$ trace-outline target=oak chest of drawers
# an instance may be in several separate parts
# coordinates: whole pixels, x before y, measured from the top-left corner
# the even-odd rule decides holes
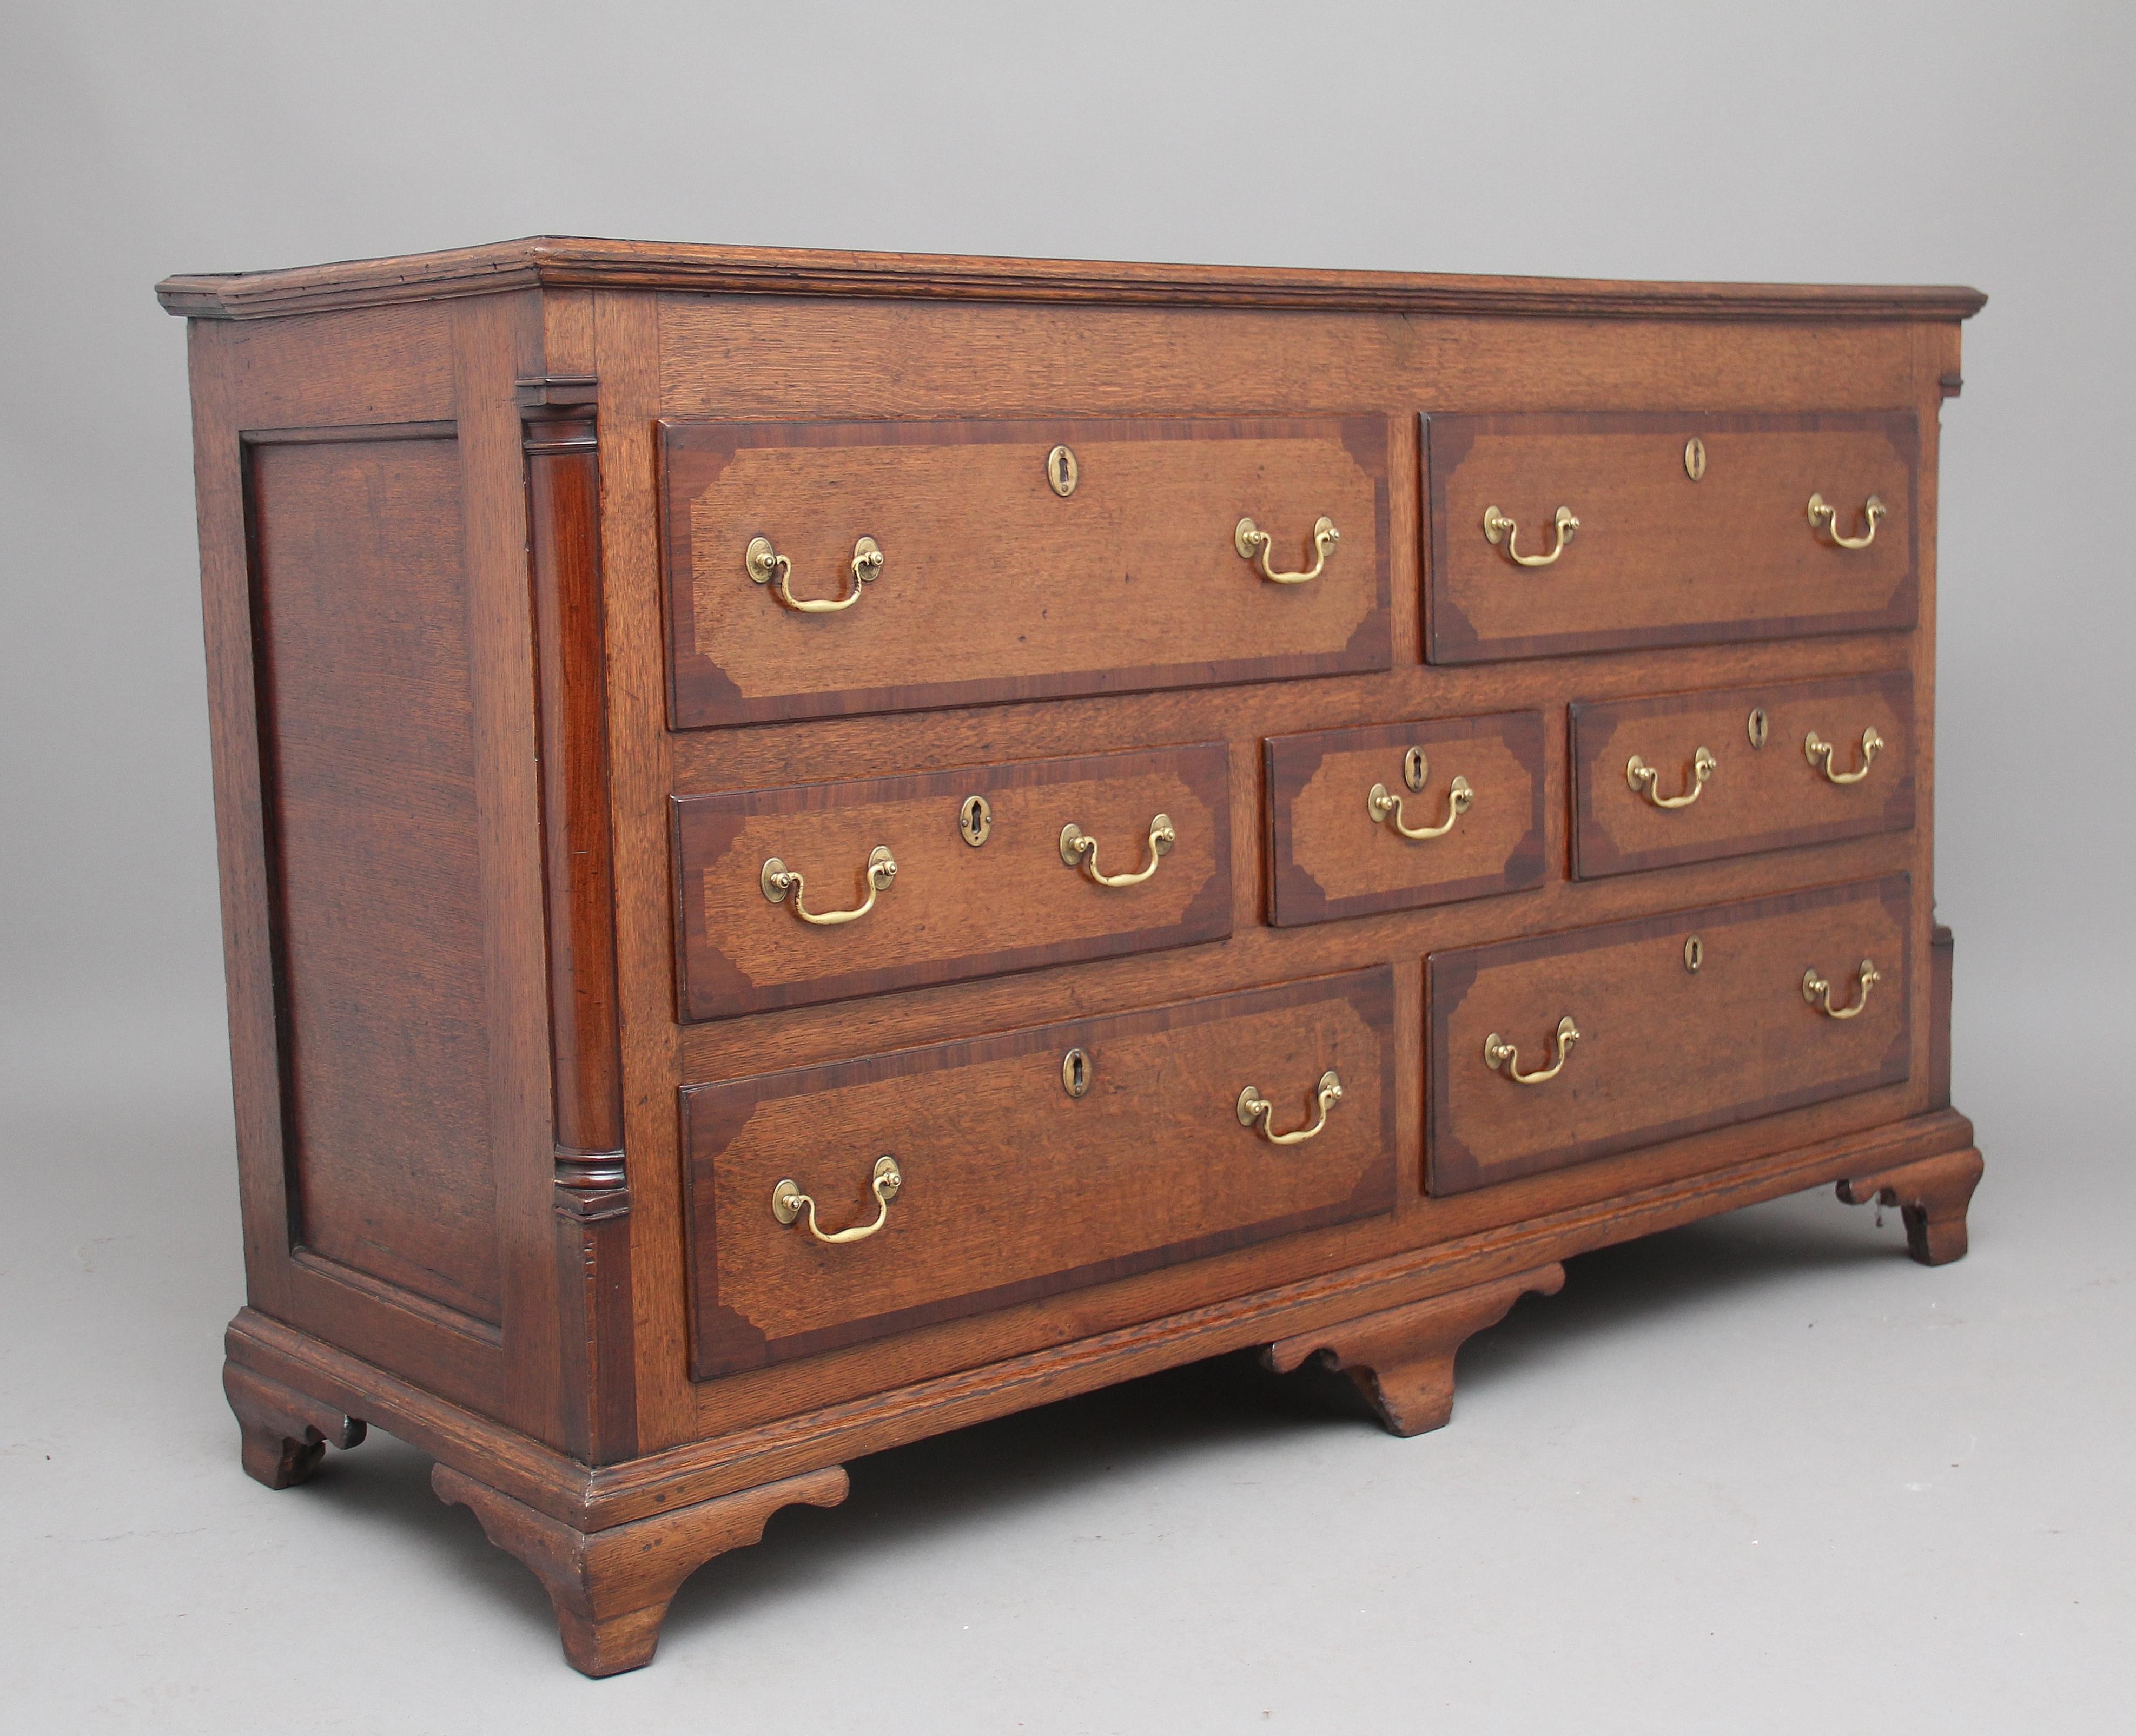
[[[1936,430],[1973,292],[1634,284],[1027,263],[540,241],[388,261],[165,283],[164,304],[187,316],[249,1298],[229,1330],[226,1383],[252,1475],[279,1488],[376,1422],[436,1456],[435,1486],[542,1577],[573,1664],[597,1675],[644,1664],[681,1579],[790,1503],[836,1503],[851,1456],[1180,1361],[1256,1345],[1278,1371],[1324,1354],[1405,1434],[1446,1421],[1456,1349],[1583,1250],[1818,1183],[1901,1206],[1917,1259],[1956,1258],[1981,1160],[1948,1097],[1950,941],[1932,914]]]

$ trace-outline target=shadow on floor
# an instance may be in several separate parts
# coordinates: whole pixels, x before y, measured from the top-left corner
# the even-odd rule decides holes
[[[921,1549],[967,1524],[993,1520],[1126,1470],[1139,1471],[1223,1444],[1282,1439],[1331,1427],[1378,1427],[1347,1379],[1312,1364],[1287,1377],[1268,1374],[1251,1348],[852,1461],[850,1498],[837,1510],[788,1509],[772,1519],[765,1547],[735,1551],[694,1575],[677,1597],[667,1631],[678,1638],[701,1630],[731,1607],[799,1595],[871,1552]],[[1905,1257],[1895,1214],[1883,1234],[1827,1197],[1821,1210],[1805,1199],[1777,1201],[1573,1259],[1561,1296],[1525,1298],[1502,1325],[1473,1339],[1460,1359],[1460,1388],[1471,1393],[1562,1357],[1608,1354],[1595,1340],[1629,1335],[1653,1315],[1760,1286],[1784,1286],[1809,1273]],[[444,1510],[429,1489],[430,1459],[400,1442],[376,1437],[355,1456],[329,1455],[313,1486],[358,1524],[388,1524],[418,1536],[440,1575],[465,1580],[467,1594],[507,1601],[546,1631],[552,1617],[533,1574],[490,1545],[465,1509]]]

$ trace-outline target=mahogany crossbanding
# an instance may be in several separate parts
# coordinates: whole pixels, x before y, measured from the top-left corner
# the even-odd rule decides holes
[[[849,254],[540,239],[406,259],[166,281],[163,304],[187,319],[247,1301],[227,1334],[226,1388],[247,1471],[286,1488],[376,1425],[437,1458],[436,1486],[543,1578],[570,1662],[591,1675],[645,1663],[676,1586],[784,1505],[837,1500],[850,1457],[1197,1358],[1260,1345],[1278,1369],[1326,1352],[1401,1433],[1447,1420],[1457,1347],[1585,1251],[1818,1184],[1898,1206],[1916,1259],[1959,1256],[1981,1160],[1949,1094],[1953,947],[1935,911],[1936,457],[1972,290],[1607,283]]]

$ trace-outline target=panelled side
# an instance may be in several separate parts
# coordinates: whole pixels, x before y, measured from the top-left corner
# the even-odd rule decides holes
[[[246,499],[260,755],[291,1242],[318,1259],[493,1326],[501,1318],[475,796],[477,779],[459,458],[449,425],[409,429],[323,430],[301,439],[256,436],[246,445]]]

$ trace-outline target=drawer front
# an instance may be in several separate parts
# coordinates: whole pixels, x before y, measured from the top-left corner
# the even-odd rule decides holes
[[[681,1002],[686,1019],[711,1019],[1222,938],[1232,931],[1227,749],[1220,743],[673,800]],[[1063,829],[1071,825],[1096,848],[1064,857]],[[806,920],[859,909],[873,892],[865,915],[833,924]],[[895,873],[870,872],[885,850]],[[801,877],[798,889],[776,883],[781,873]]]
[[[1541,712],[1528,712],[1323,732],[1265,741],[1271,921],[1279,926],[1429,905],[1539,886],[1543,881],[1544,724]]]
[[[1433,954],[1429,961],[1430,1189],[1445,1195],[1905,1079],[1910,1056],[1910,882],[1902,875],[1493,946]],[[1867,958],[1879,977],[1863,999],[1859,973]],[[1561,1047],[1556,1036],[1569,1017],[1577,1038]],[[1825,989],[1814,1000],[1806,994],[1805,973]],[[1687,944],[1697,937],[1698,968],[1688,969]],[[1521,1083],[1562,1061],[1554,1077]]]
[[[1911,413],[1714,416],[1581,414],[1425,417],[1430,550],[1428,615],[1431,661],[1459,663],[1606,649],[1910,627],[1915,621],[1918,430]],[[1556,549],[1561,508],[1578,519],[1557,558],[1544,567],[1518,565]],[[1860,539],[1870,496],[1884,508],[1867,547],[1842,547],[1833,538]],[[1487,535],[1487,512],[1512,523],[1513,535]],[[1812,496],[1834,508],[1831,519],[1811,519]]]
[[[1390,664],[1387,425],[1383,417],[1319,419],[663,424],[663,508],[674,725],[684,727],[1382,669]],[[1260,559],[1279,575],[1311,571],[1322,518],[1338,532],[1318,577],[1283,584],[1260,576]],[[780,584],[797,601],[858,599],[836,613],[800,613],[779,601]],[[756,583],[747,556],[758,537],[769,547],[773,576]],[[1251,561],[1238,546],[1242,519],[1272,539]],[[852,576],[861,537],[881,552],[865,583]],[[1071,491],[1065,462],[1049,459],[1056,445],[1075,455]]]
[[[1377,969],[686,1091],[695,1370],[700,1379],[776,1362],[1391,1209],[1395,1194],[1392,972]],[[1239,1097],[1251,1085],[1273,1106],[1265,1118],[1279,1135],[1303,1130],[1319,1113],[1318,1082],[1333,1069],[1342,1088],[1313,1139],[1280,1146],[1240,1120]],[[782,1224],[774,1195],[789,1179],[808,1197],[825,1235],[882,1219],[877,1233],[841,1246],[813,1239],[808,1211]],[[883,1155],[897,1166],[897,1187],[886,1208],[870,1184]],[[1080,1096],[1070,1095],[1071,1051],[1080,1052]]]
[[[1575,875],[1585,878],[1907,829],[1914,824],[1913,688],[1909,673],[1894,673],[1572,707]]]

